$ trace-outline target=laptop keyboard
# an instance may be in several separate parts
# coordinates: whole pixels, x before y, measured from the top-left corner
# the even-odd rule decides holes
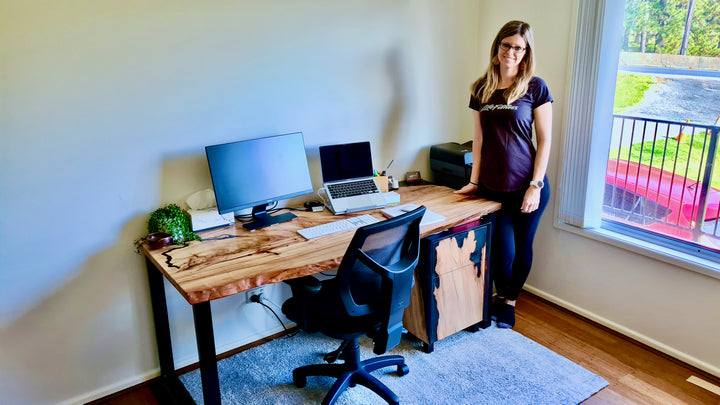
[[[378,187],[373,179],[362,180],[344,183],[327,185],[327,190],[332,198],[338,198],[349,197],[366,194],[378,193],[379,191]]]

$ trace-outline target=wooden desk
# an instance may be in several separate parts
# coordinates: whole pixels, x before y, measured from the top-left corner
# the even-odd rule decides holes
[[[174,365],[163,277],[167,279],[192,306],[205,404],[220,404],[220,398],[210,301],[228,296],[263,285],[318,273],[338,266],[354,233],[347,231],[306,241],[296,230],[341,219],[347,216],[336,216],[326,210],[322,212],[296,211],[297,219],[252,232],[246,230],[240,224],[199,233],[204,240],[192,242],[187,247],[173,246],[151,251],[144,245],[142,250],[146,258],[161,372],[160,383],[152,390],[157,397],[178,403],[193,402],[177,376]],[[401,203],[413,203],[421,205],[446,217],[445,221],[421,227],[421,237],[428,236],[498,210],[501,204],[472,196],[453,194],[454,190],[443,186],[424,185],[400,188],[397,192],[401,195]],[[378,210],[353,213],[348,216],[369,214],[382,219]]]

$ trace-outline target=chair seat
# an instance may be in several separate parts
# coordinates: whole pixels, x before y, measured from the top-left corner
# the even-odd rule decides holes
[[[322,288],[312,299],[301,302],[299,297],[292,297],[285,301],[282,307],[282,312],[293,322],[304,322],[304,330],[309,333],[321,332],[331,337],[342,339],[346,339],[356,336],[361,336],[379,327],[381,323],[381,314],[375,312],[361,316],[350,316],[344,309],[342,301],[337,293],[337,279],[321,281]],[[332,318],[332,322],[327,321]]]

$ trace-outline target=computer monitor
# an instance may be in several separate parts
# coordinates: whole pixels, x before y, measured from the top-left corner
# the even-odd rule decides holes
[[[291,213],[272,215],[268,214],[268,204],[313,192],[302,133],[287,134],[215,145],[205,147],[219,213],[223,214],[252,207],[253,220],[242,225],[247,229],[253,230],[294,219],[295,215]]]

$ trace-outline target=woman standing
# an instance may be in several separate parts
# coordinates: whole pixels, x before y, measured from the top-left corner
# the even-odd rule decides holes
[[[502,209],[497,213],[491,255],[493,278],[497,294],[490,309],[492,317],[500,328],[512,328],[515,323],[515,304],[531,269],[533,254],[532,245],[541,216],[548,203],[550,194],[546,174],[551,142],[552,98],[545,82],[534,75],[534,38],[529,24],[521,21],[510,21],[501,28],[492,45],[490,63],[486,73],[473,84],[469,107],[473,110],[474,124],[473,163],[470,183],[455,193],[474,194],[502,203]],[[533,122],[535,127],[537,150],[532,142]]]

